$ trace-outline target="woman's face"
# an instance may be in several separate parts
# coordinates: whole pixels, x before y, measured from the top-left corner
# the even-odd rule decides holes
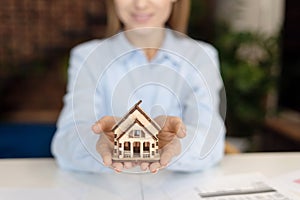
[[[124,29],[127,30],[138,28],[147,27],[164,27],[166,22],[171,14],[173,0],[114,0],[116,12],[120,20],[124,25]]]

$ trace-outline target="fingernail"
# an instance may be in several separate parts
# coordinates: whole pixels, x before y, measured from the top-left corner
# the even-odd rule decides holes
[[[155,174],[160,170],[158,169],[151,171],[151,173]]]
[[[122,170],[115,168],[114,167],[114,171],[117,173],[121,173],[122,171]]]

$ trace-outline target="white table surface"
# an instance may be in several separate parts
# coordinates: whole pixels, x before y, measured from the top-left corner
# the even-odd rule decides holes
[[[198,180],[238,174],[258,172],[269,178],[271,178],[292,172],[300,169],[300,152],[294,152],[290,153],[255,153],[226,155],[223,161],[217,166],[203,172],[195,173],[178,173],[162,170],[155,174],[147,174],[141,175],[121,173],[119,174],[113,172],[102,174],[82,173],[60,170],[53,159],[0,159],[0,200],[1,198],[1,189],[26,189],[30,190],[43,189],[64,189],[84,194],[79,199],[154,199],[166,199],[164,192],[161,188],[171,183],[174,185],[174,190],[179,190],[181,184],[188,184],[186,180],[192,178]]]

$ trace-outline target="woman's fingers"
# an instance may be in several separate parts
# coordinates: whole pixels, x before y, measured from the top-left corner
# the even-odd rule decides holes
[[[124,168],[129,169],[133,167],[133,162],[124,162]]]
[[[112,148],[113,148],[112,144],[109,140],[105,135],[101,135],[97,142],[97,144],[96,149],[98,153],[99,153],[102,158],[103,162],[105,166],[110,166],[112,163]]]
[[[175,133],[177,137],[182,138],[186,136],[186,128],[184,124],[180,118],[179,117],[175,117],[171,116],[169,118],[168,116],[167,123],[168,127],[170,130],[170,131]]]
[[[123,164],[120,162],[115,162],[111,164],[113,165],[112,166],[115,171],[119,173],[122,172],[123,168]]]
[[[181,118],[173,116],[160,116],[156,118],[155,117],[155,121],[161,126],[161,131],[164,132],[172,132],[174,135],[175,133],[177,137],[182,138],[186,136],[186,128]]]
[[[159,162],[153,162],[155,163],[151,163],[149,167],[150,172],[153,173],[157,173],[161,166]]]
[[[144,171],[148,170],[149,168],[150,163],[148,162],[142,162],[140,165],[141,170]]]
[[[180,154],[181,150],[181,146],[180,142],[178,138],[174,138],[170,143],[163,148],[160,157],[160,163],[162,167],[166,167],[170,162],[174,156],[176,156]]]
[[[186,126],[182,123],[176,134],[177,137],[180,138],[184,138],[186,135]]]
[[[93,132],[97,134],[99,134],[105,132],[109,132],[111,131],[113,127],[116,123],[117,118],[110,116],[105,116],[103,117],[95,123],[92,127]]]
[[[181,150],[181,146],[178,138],[182,138],[186,136],[186,128],[184,124],[180,118],[171,116],[162,116],[158,121],[163,122],[163,127],[158,136],[160,141],[159,144],[160,148],[162,148],[162,152],[160,157],[160,161],[152,163],[147,162],[143,162],[139,163],[140,167],[142,171],[150,170],[150,172],[155,173],[162,167],[166,167],[173,157],[179,154]],[[129,169],[136,166],[136,164],[132,162],[112,162],[113,140],[113,132],[111,131],[113,127],[116,123],[116,118],[109,116],[104,116],[92,126],[93,132],[97,134],[106,133],[101,135],[98,141],[97,146],[97,150],[101,156],[103,160],[104,165],[113,167],[116,172],[121,172],[124,168]]]

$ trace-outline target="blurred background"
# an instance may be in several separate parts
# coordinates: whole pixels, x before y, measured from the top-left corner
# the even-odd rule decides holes
[[[218,50],[221,63],[221,71],[226,90],[227,100],[227,114],[226,118],[227,134],[227,142],[239,152],[286,151],[300,151],[300,145],[300,57],[297,52],[300,47],[300,28],[297,21],[300,20],[300,2],[296,0],[192,0],[191,15],[188,33],[192,38],[206,41],[213,44]],[[0,158],[17,157],[50,157],[50,142],[55,130],[55,124],[62,106],[62,98],[65,91],[69,53],[71,48],[80,43],[91,39],[104,37],[106,18],[104,0],[75,1],[71,0],[1,0],[0,15]]]

